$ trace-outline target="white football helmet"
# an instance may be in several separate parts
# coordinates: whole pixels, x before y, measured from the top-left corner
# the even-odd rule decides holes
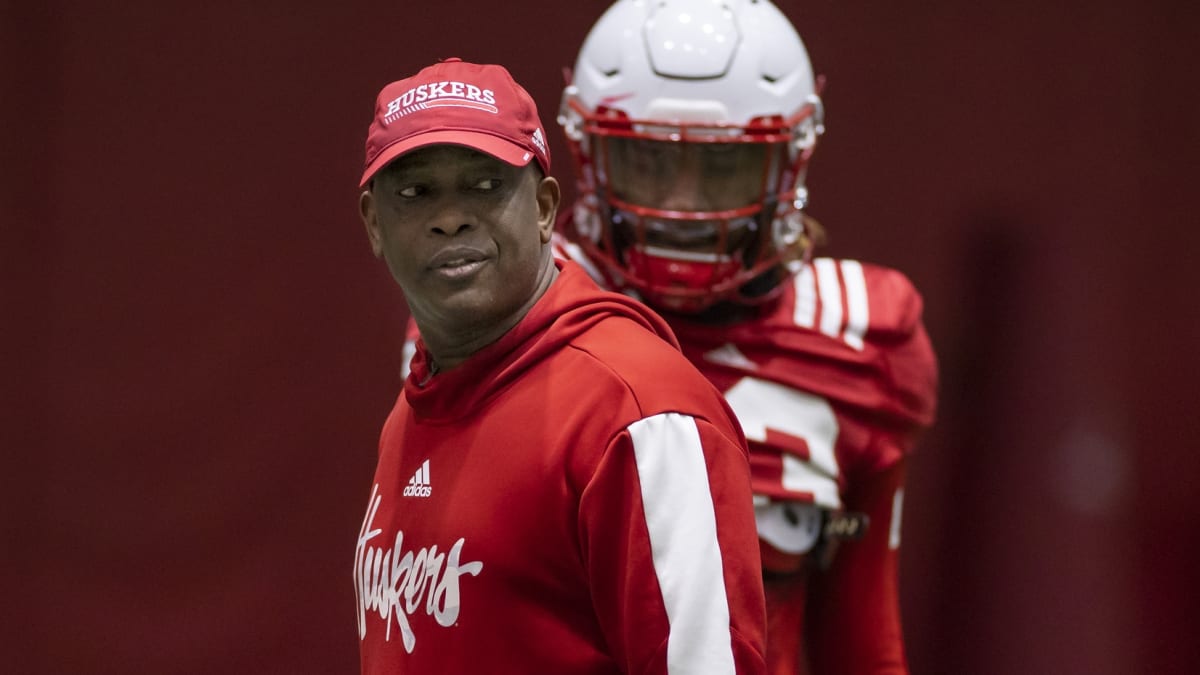
[[[578,199],[565,235],[584,249],[616,288],[635,292],[658,309],[698,313],[722,300],[754,305],[774,296],[787,276],[786,264],[808,256],[812,239],[801,211],[806,201],[805,170],[823,128],[823,109],[805,45],[790,22],[776,6],[764,0],[619,0],[602,15],[584,40],[558,115],[575,162]]]

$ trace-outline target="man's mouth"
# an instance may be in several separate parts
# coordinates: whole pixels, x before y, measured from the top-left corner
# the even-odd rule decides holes
[[[473,251],[447,251],[437,255],[430,262],[430,269],[436,274],[443,277],[457,279],[469,276],[485,266],[488,258],[483,252]]]
[[[456,258],[445,261],[437,265],[438,269],[461,267],[472,263],[479,262],[479,258],[469,257],[464,257],[460,258]]]

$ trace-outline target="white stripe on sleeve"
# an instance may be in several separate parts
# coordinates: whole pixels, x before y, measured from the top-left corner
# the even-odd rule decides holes
[[[814,261],[821,306],[820,332],[837,339],[841,331],[843,315],[841,297],[841,290],[835,261],[828,258],[821,258]]]
[[[855,349],[861,351],[863,347],[863,339],[869,323],[869,310],[865,277],[861,263],[853,260],[842,260],[841,265],[842,276],[846,291],[847,307],[847,324],[844,336],[844,341]]]
[[[816,309],[816,293],[813,273],[811,265],[806,264],[794,278],[795,292],[794,314],[793,319],[796,325],[807,328],[814,328]]]
[[[699,432],[692,417],[676,413],[664,413],[640,420],[629,427],[633,442],[653,560],[670,626],[667,653],[668,673],[733,674],[735,670],[730,630],[730,620],[721,553],[717,537],[715,514]]]
[[[410,339],[406,339],[402,347],[401,381],[406,380],[411,371],[410,363],[416,352],[416,345],[415,340]]]
[[[904,490],[901,488],[894,493],[892,508],[892,514],[889,532],[889,549],[895,550],[899,548],[901,541],[901,531],[902,511],[904,495]]]

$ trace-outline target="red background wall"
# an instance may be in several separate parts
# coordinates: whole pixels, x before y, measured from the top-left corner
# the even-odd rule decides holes
[[[358,667],[350,566],[382,421],[398,389],[404,305],[383,268],[370,255],[356,215],[355,184],[374,95],[381,86],[442,56],[505,63],[534,94],[552,131],[562,74],[604,2],[403,2],[101,3],[0,3],[0,225],[3,493],[0,499],[3,670],[16,673],[331,673]],[[1185,2],[810,2],[781,2],[805,37],[817,70],[827,75],[828,131],[812,168],[812,209],[833,235],[827,250],[907,270],[926,296],[928,324],[943,364],[942,416],[914,462],[905,510],[904,613],[914,673],[1183,673],[1196,662],[1194,566],[1199,562],[1195,382],[1200,372],[1195,200],[1197,124],[1195,11]],[[560,178],[570,170],[561,139],[551,132]]]

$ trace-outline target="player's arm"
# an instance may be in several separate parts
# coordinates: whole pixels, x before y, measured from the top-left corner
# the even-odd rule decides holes
[[[827,570],[813,570],[809,594],[809,618],[806,622],[805,642],[810,659],[812,675],[903,675],[908,673],[902,638],[898,588],[899,522],[905,467],[903,459],[884,471],[853,477],[850,491],[843,496],[847,510],[866,513],[870,523],[862,540],[839,543]]]
[[[882,416],[897,420],[895,428],[873,430],[874,445],[855,453],[866,460],[842,467],[847,471],[842,509],[867,515],[869,524],[862,540],[839,542],[827,568],[814,567],[810,579],[804,639],[813,675],[895,675],[908,673],[903,646],[898,591],[899,521],[906,460],[920,432],[931,424],[936,407],[937,372],[936,359],[922,320],[923,300],[909,279],[898,271],[869,265],[861,266],[870,320],[864,340],[880,364],[879,373],[887,375],[875,383],[884,397],[873,405]],[[874,382],[862,381],[865,388]]]
[[[622,671],[642,673],[763,673],[765,618],[747,461],[742,447],[707,422],[674,412],[641,419],[617,435],[610,443],[597,470],[580,497],[580,544],[602,629]]]

